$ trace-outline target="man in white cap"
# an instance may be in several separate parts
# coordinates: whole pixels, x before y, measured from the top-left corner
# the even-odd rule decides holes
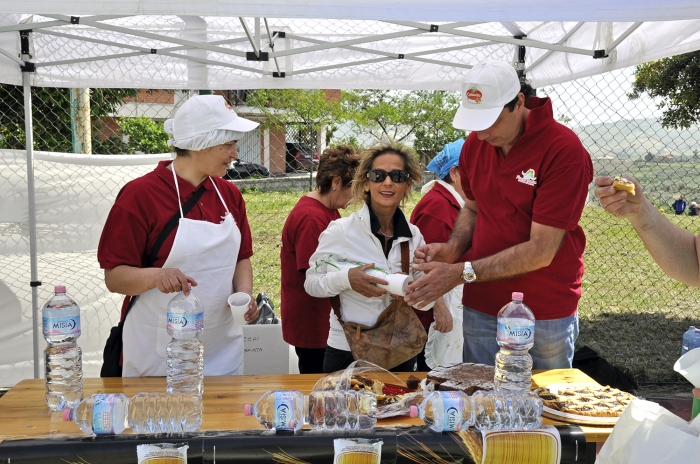
[[[98,260],[105,273],[105,284],[110,291],[126,295],[122,308],[123,336],[122,363],[105,361],[101,376],[166,376],[166,347],[171,338],[167,333],[166,307],[176,292],[190,293],[189,285],[201,301],[204,311],[204,326],[199,338],[204,346],[204,375],[233,375],[243,373],[243,343],[241,326],[234,323],[226,300],[233,292],[244,292],[252,297],[244,319],[251,322],[259,315],[253,294],[253,275],[250,259],[253,253],[251,234],[247,219],[244,199],[235,184],[223,179],[229,165],[237,156],[237,141],[247,132],[256,128],[259,123],[239,117],[219,94],[190,97],[178,110],[174,118],[166,121],[164,130],[173,136],[169,143],[176,153],[175,160],[161,161],[153,171],[126,184],[119,193],[106,221],[98,248]]]
[[[496,339],[497,317],[499,309],[509,302],[513,291],[524,293],[524,301],[534,312],[536,319],[534,346],[530,351],[535,369],[571,367],[578,328],[577,304],[581,294],[585,237],[579,222],[593,175],[593,168],[589,155],[574,132],[554,120],[551,101],[547,98],[528,97],[532,89],[526,84],[522,87],[515,70],[509,63],[492,61],[475,66],[466,76],[462,85],[462,103],[452,123],[456,128],[472,131],[463,147],[459,164],[462,186],[466,199],[448,243],[430,244],[416,250],[415,268],[429,273],[410,285],[405,299],[410,305],[440,295],[463,283],[464,327],[464,361],[494,365],[494,357],[499,349]]]

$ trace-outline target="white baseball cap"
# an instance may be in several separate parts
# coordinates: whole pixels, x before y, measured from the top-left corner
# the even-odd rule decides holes
[[[511,64],[501,61],[489,61],[473,67],[465,77],[462,83],[461,90],[462,102],[453,120],[453,126],[458,129],[477,131],[484,130],[494,124],[506,104],[513,100],[520,91],[520,82],[516,70]]]
[[[178,110],[174,118],[166,120],[164,127],[165,131],[174,137],[168,143],[179,148],[193,150],[200,150],[241,138],[244,133],[252,130],[259,126],[259,123],[238,116],[222,96],[218,95],[197,95],[188,99]]]

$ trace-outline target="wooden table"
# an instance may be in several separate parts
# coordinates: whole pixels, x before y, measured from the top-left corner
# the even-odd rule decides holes
[[[321,375],[314,374],[298,375],[273,375],[205,377],[203,422],[200,431],[226,430],[258,430],[263,428],[255,418],[244,416],[244,404],[255,402],[265,391],[273,389],[296,389],[308,394]],[[63,421],[62,414],[48,411],[44,398],[45,392],[43,379],[21,381],[0,399],[0,440],[16,439],[79,436],[83,435],[75,423]],[[130,397],[142,391],[154,392],[165,391],[165,378],[160,377],[144,378],[84,378],[84,397],[97,393],[112,393],[121,392]],[[536,371],[532,381],[536,387],[558,383],[589,383],[597,386],[595,381],[577,369],[561,369],[546,371]],[[612,426],[581,426],[588,443],[605,441],[612,431]],[[421,419],[402,416],[379,420],[378,426],[413,425],[423,425]],[[564,423],[544,418],[544,424],[564,425]],[[409,374],[397,374],[399,378],[406,379]]]

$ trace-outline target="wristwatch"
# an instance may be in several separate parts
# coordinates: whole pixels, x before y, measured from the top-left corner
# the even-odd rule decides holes
[[[464,263],[464,266],[462,274],[462,278],[465,282],[466,283],[471,283],[476,281],[476,275],[471,263],[471,262],[468,261]]]

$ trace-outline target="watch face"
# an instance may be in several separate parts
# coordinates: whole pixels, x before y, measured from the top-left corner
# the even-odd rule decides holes
[[[462,275],[463,280],[467,283],[471,283],[475,281],[476,277],[475,273],[470,263],[466,262],[464,268]]]

